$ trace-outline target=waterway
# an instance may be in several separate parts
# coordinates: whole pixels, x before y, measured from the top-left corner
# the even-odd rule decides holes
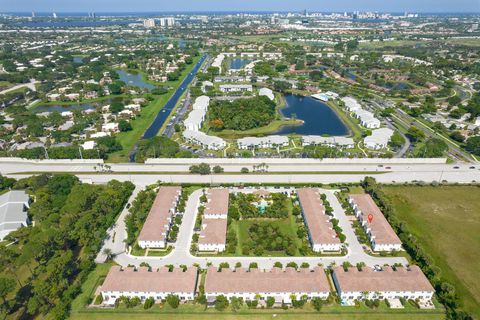
[[[285,126],[281,127],[275,134],[286,135],[290,134],[309,135],[323,135],[338,136],[347,135],[349,131],[345,124],[341,120],[333,110],[324,103],[315,99],[298,95],[285,95],[286,107],[281,110],[281,113],[288,118],[295,118],[303,121],[302,125]]]
[[[191,83],[202,64],[208,55],[204,55],[197,63],[193,68],[191,72],[186,76],[180,85],[172,96],[165,105],[160,111],[150,126],[145,132],[142,138],[145,139],[151,138],[157,135],[158,132],[183,94],[187,89],[188,85]]]
[[[116,71],[119,76],[120,80],[124,82],[129,86],[134,86],[146,89],[151,90],[155,88],[155,87],[156,86],[146,82],[142,79],[142,74],[140,73],[130,73],[124,70],[118,70]]]

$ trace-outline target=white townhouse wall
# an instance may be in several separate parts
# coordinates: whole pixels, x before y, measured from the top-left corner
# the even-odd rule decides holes
[[[316,135],[301,136],[303,146],[314,145],[324,145],[332,147],[349,148],[354,148],[354,139],[340,136],[325,137]]]
[[[283,55],[282,54],[281,52],[263,52],[263,58],[271,60],[277,59],[281,59]]]
[[[149,298],[153,298],[157,302],[164,301],[169,294],[177,295],[183,301],[189,301],[194,300],[196,286],[198,278],[197,268],[193,267],[189,267],[185,272],[179,268],[174,268],[171,272],[165,267],[155,270],[149,271],[148,267],[140,267],[137,271],[133,268],[126,268],[122,270],[120,266],[112,266],[99,290],[103,298],[103,303],[107,305],[114,305],[116,300],[122,296],[130,298],[136,297],[140,298],[142,302]]]
[[[0,196],[0,241],[2,241],[9,233],[18,229],[22,227],[26,227],[30,223],[27,212],[27,208],[29,208],[29,196],[23,191],[10,191]]]
[[[353,113],[356,118],[358,118],[362,126],[372,129],[379,128],[381,124],[380,120],[375,118],[374,114],[368,111],[363,109],[361,104],[355,99],[351,97],[345,97],[341,99],[344,103],[345,107],[348,111]]]
[[[317,252],[326,251],[338,251],[342,249],[342,244],[336,234],[330,221],[330,217],[325,214],[325,209],[321,199],[319,190],[315,188],[302,188],[297,189],[297,193],[301,209],[309,240],[313,251]]]
[[[259,96],[265,96],[269,98],[272,102],[275,98],[275,97],[272,90],[268,88],[261,88],[259,91]]]
[[[205,287],[205,294],[208,301],[214,301],[217,296],[223,295],[230,299],[232,297],[240,297],[246,300],[253,300],[260,296],[260,300],[265,300],[269,297],[274,297],[277,303],[281,303],[290,304],[292,295],[295,295],[298,299],[303,296],[307,296],[307,300],[316,297],[323,299],[327,299],[330,291],[330,287],[325,273],[323,269],[317,266],[313,270],[307,269],[301,269],[297,270],[288,267],[284,270],[277,268],[273,268],[269,271],[264,271],[257,269],[253,269],[247,270],[242,268],[238,268],[234,270],[227,268],[219,271],[214,267],[209,268],[206,276]]]
[[[225,93],[234,92],[251,92],[253,91],[253,87],[252,85],[242,84],[225,84],[219,86],[220,91]]]
[[[200,96],[198,97],[197,97],[194,104],[193,105],[193,110],[207,110],[210,102],[210,97],[206,96]]]
[[[355,214],[368,236],[373,250],[376,251],[383,251],[402,250],[402,243],[401,241],[369,194],[351,194],[348,201],[352,207]],[[372,221],[367,220],[370,213],[372,216]]]
[[[242,138],[237,140],[237,144],[238,148],[242,149],[257,148],[269,148],[287,146],[289,145],[289,140],[287,136],[271,135],[273,136],[261,137],[248,137]]]
[[[418,266],[413,265],[407,268],[403,267],[397,267],[395,271],[392,267],[383,267],[383,271],[376,271],[369,267],[364,267],[361,272],[355,267],[349,267],[346,272],[343,267],[338,266],[333,269],[332,277],[334,282],[335,287],[340,298],[344,302],[351,302],[355,300],[372,299],[396,299],[401,298],[425,301],[430,301],[435,291],[431,284]]]
[[[221,53],[214,59],[214,60],[211,65],[212,67],[216,67],[219,68],[220,74],[222,71],[222,65],[224,58],[225,60],[225,55]]]
[[[184,124],[187,130],[194,131],[199,131],[204,120],[205,120],[206,110],[202,109],[195,109],[190,112],[187,118],[184,122]]]
[[[167,240],[168,233],[170,229],[172,219],[172,215],[176,213],[176,207],[178,203],[181,192],[181,187],[169,186],[165,187],[160,187],[156,197],[143,226],[138,238],[138,243],[141,248],[165,248]]]
[[[364,138],[364,144],[367,148],[376,150],[380,149],[387,148],[390,140],[394,133],[395,132],[391,129],[387,128],[381,128],[372,131],[372,135],[368,136]]]
[[[224,139],[214,136],[210,136],[200,131],[185,130],[182,135],[186,141],[202,146],[204,148],[211,150],[221,150],[225,148],[227,144]]]
[[[255,58],[260,57],[261,53],[259,52],[243,52],[239,55],[243,58]]]

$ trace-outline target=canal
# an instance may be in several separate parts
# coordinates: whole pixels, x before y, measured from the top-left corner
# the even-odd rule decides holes
[[[275,134],[284,135],[292,134],[307,135],[323,135],[338,136],[347,135],[349,131],[347,127],[332,109],[324,103],[313,98],[289,94],[291,95],[285,95],[286,107],[281,110],[281,113],[288,118],[295,118],[303,121],[302,125],[285,126],[281,127]]]
[[[172,96],[165,105],[159,112],[150,126],[145,132],[142,137],[142,139],[147,139],[156,136],[158,132],[168,118],[171,112],[183,94],[187,89],[188,85],[191,83],[202,64],[208,55],[204,55],[196,64],[192,70],[184,79],[180,85]]]

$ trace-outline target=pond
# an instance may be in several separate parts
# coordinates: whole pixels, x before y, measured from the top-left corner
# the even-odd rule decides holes
[[[70,111],[78,109],[82,110],[95,109],[96,109],[96,106],[90,103],[86,103],[84,104],[78,104],[60,105],[62,104],[54,105],[43,105],[37,106],[34,110],[34,112],[55,112],[53,111],[59,112]]]
[[[349,130],[333,110],[324,103],[309,97],[305,97],[297,95],[285,95],[286,107],[281,110],[281,112],[285,117],[290,118],[295,117],[296,119],[303,120],[303,124],[294,126],[282,126],[275,134],[285,135],[289,134],[310,135],[323,135],[338,136],[347,135]]]
[[[230,69],[234,69],[237,70],[241,69],[251,62],[250,60],[238,58],[234,58],[230,63]]]
[[[53,105],[40,105],[31,110],[36,113],[45,112],[55,112],[53,111],[59,112],[70,111],[78,109],[81,110],[95,109],[98,107],[107,105],[113,103],[111,102],[116,102],[125,103],[124,98],[118,97],[120,98],[108,98],[97,102],[89,103],[65,104],[60,103]]]
[[[393,90],[406,90],[410,89],[410,87],[407,83],[401,82],[397,82],[393,83],[387,82],[384,86],[385,88]]]
[[[140,73],[130,73],[124,70],[118,70],[116,71],[119,76],[121,81],[125,82],[128,86],[134,86],[150,90],[154,89],[157,86],[148,83],[143,80],[142,78],[142,74]]]
[[[83,57],[81,56],[73,56],[73,62],[76,63],[80,64],[83,63]]]

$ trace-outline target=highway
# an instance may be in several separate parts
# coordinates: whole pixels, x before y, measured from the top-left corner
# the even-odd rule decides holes
[[[397,183],[421,181],[426,182],[472,183],[480,181],[480,165],[461,163],[457,164],[433,163],[410,163],[403,161],[409,159],[367,159],[373,162],[365,164],[365,160],[358,162],[353,160],[342,163],[325,163],[311,159],[257,159],[220,159],[158,159],[163,163],[153,164],[109,164],[108,172],[104,171],[106,167],[93,163],[70,163],[37,161],[12,162],[4,159],[0,163],[0,174],[18,177],[27,176],[37,173],[65,172],[74,174],[85,180],[90,180],[95,183],[104,183],[109,180],[131,181],[137,184],[146,185],[160,180],[164,182],[179,183],[328,183],[341,183],[358,182],[366,176],[374,176],[379,182],[388,183]],[[204,162],[214,165],[219,164],[224,168],[225,174],[195,175],[189,173],[189,168],[192,164]],[[268,172],[260,173],[254,172],[254,166],[266,162]],[[239,174],[242,167],[249,168],[250,174]]]

